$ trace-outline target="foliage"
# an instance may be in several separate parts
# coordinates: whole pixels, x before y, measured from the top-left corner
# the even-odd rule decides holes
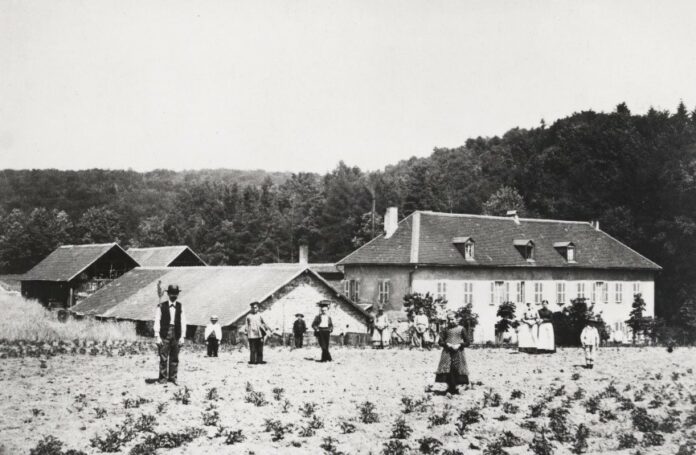
[[[627,432],[629,433],[623,433],[618,436],[619,445],[617,447],[619,450],[627,448],[631,448],[635,447],[638,443],[637,439],[633,433]]]
[[[404,418],[400,416],[396,420],[392,428],[391,438],[396,439],[408,439],[413,430],[406,422]]]
[[[358,408],[360,421],[367,424],[379,422],[379,417],[375,411],[376,408],[374,404],[368,401],[364,401],[366,402],[361,403]]]
[[[515,317],[516,307],[515,303],[507,301],[500,304],[497,310],[496,316],[500,318],[495,324],[495,334],[503,334],[511,328],[515,328],[518,324]]]
[[[480,421],[482,417],[480,412],[478,408],[471,408],[460,413],[455,424],[457,432],[460,436],[464,436],[468,430],[469,426]]]
[[[525,216],[527,212],[523,197],[520,194],[516,188],[503,185],[494,193],[490,197],[482,206],[483,214],[498,216],[505,216],[508,211],[515,210],[518,216]]]
[[[468,304],[459,308],[455,311],[456,317],[460,324],[465,328],[470,342],[473,340],[474,330],[478,323],[479,315],[473,312],[473,307],[471,303]]]
[[[589,437],[589,429],[584,424],[580,424],[577,428],[576,432],[574,436],[572,447],[572,452],[578,454],[586,452],[588,448],[587,438]]]
[[[535,434],[532,441],[529,445],[530,451],[536,455],[552,455],[554,451],[554,447],[552,443],[547,439],[545,434],[545,430],[542,428],[540,432],[536,433]]]
[[[412,320],[417,310],[422,308],[424,315],[427,316],[430,321],[437,321],[439,314],[439,308],[442,308],[447,302],[440,297],[436,298],[429,293],[423,294],[416,292],[404,295],[402,303],[409,319]]]
[[[649,320],[644,315],[646,305],[640,293],[634,295],[634,300],[632,304],[632,309],[629,315],[629,319],[625,322],[632,330],[632,339],[634,345],[637,337],[640,333],[645,333],[649,327]]]
[[[410,447],[399,439],[392,439],[383,444],[382,455],[406,455],[410,452]]]
[[[437,454],[442,446],[442,442],[436,438],[432,437],[424,437],[417,440],[417,442],[419,445],[419,449],[420,453],[425,454]]]

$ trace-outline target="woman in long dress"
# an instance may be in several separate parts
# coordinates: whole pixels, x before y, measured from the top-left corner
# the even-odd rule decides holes
[[[525,352],[534,353],[536,350],[537,341],[536,343],[537,328],[536,324],[539,319],[538,312],[533,308],[531,303],[527,302],[525,311],[522,316],[518,330],[518,348],[519,352]]]
[[[383,349],[384,347],[389,345],[390,339],[390,331],[388,330],[390,325],[389,321],[387,317],[384,313],[383,309],[380,308],[375,318],[374,325],[374,330],[372,338],[373,347],[377,349]]]
[[[539,317],[538,324],[537,346],[536,347],[538,353],[553,353],[556,351],[555,347],[554,330],[552,320],[553,312],[547,307],[549,306],[548,301],[544,300],[542,303],[542,307],[538,312]]]
[[[464,350],[469,344],[469,340],[466,330],[462,326],[458,324],[454,313],[447,313],[447,327],[441,331],[438,343],[443,348],[436,373],[436,383],[447,383],[447,393],[452,394],[457,394],[459,385],[469,384],[469,374],[465,357]]]

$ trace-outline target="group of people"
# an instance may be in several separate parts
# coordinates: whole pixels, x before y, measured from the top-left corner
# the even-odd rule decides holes
[[[172,283],[167,289],[168,300],[157,305],[154,316],[154,330],[159,356],[159,383],[177,383],[178,357],[186,332],[186,322],[182,304],[178,299],[180,288]],[[469,375],[464,350],[470,343],[470,338],[465,328],[459,323],[454,312],[447,312],[445,324],[438,337],[438,343],[442,350],[434,381],[447,384],[447,394],[458,394],[458,386],[469,384]],[[518,330],[519,350],[529,352],[555,352],[553,327],[547,301],[538,312],[528,303]],[[259,311],[259,302],[252,302],[245,322],[250,354],[249,364],[264,364],[263,353],[264,338],[272,332]],[[331,362],[332,358],[329,349],[329,340],[334,327],[332,319],[328,313],[329,301],[323,301],[318,303],[320,310],[311,325],[321,349],[320,362]],[[599,334],[591,318],[581,334],[581,341],[585,354],[587,368],[593,368],[596,351],[599,345]],[[391,324],[383,310],[379,309],[373,323],[372,343],[375,348],[383,348],[389,344],[388,330]],[[222,338],[222,331],[214,314],[204,332],[208,357],[217,357],[219,344]],[[430,329],[430,322],[422,309],[418,308],[411,324],[413,340],[419,346],[423,346]],[[302,348],[304,335],[307,330],[303,315],[298,312],[293,327],[294,343],[296,348]]]
[[[399,327],[392,324],[382,308],[379,308],[371,323],[369,330],[371,337],[371,342],[374,349],[383,349],[390,345],[405,344],[410,343],[410,347],[421,348],[428,347],[432,341],[430,321],[422,308],[417,308],[408,324],[407,340],[399,332]]]

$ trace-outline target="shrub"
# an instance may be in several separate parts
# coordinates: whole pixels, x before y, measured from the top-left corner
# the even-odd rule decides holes
[[[210,407],[202,412],[202,418],[204,426],[217,426],[220,421],[220,414],[214,406],[210,406]]]
[[[610,421],[618,419],[617,418],[617,416],[610,410],[600,410],[599,413],[600,422],[606,422]]]
[[[633,410],[631,415],[633,427],[637,430],[644,433],[652,431],[657,427],[657,422],[653,418],[649,416],[645,408],[638,407]]]
[[[598,395],[591,397],[585,402],[585,409],[588,413],[592,414],[596,414],[599,410],[601,401],[601,397]]]
[[[440,440],[432,437],[424,437],[417,440],[419,447],[419,451],[424,454],[437,454],[440,450],[443,444]]]
[[[208,389],[206,393],[206,399],[210,401],[218,400],[219,398],[219,394],[217,388],[213,387],[209,389]]]
[[[626,397],[622,397],[618,399],[619,403],[619,410],[626,411],[631,410],[635,408],[635,406],[631,399]]]
[[[321,448],[331,455],[342,455],[342,452],[338,451],[337,442],[335,438],[329,437],[325,437],[320,445]]]
[[[512,390],[510,398],[512,399],[516,399],[523,398],[521,397],[525,394],[519,390],[515,389],[513,390]]]
[[[687,441],[683,444],[679,446],[678,450],[675,455],[696,455],[696,438],[692,438],[692,440]]]
[[[185,386],[183,389],[178,389],[174,394],[173,399],[177,402],[179,402],[184,405],[189,405],[191,402],[191,392],[189,388]]]
[[[530,416],[535,418],[541,416],[547,405],[545,401],[540,401],[538,402],[533,404],[529,406],[530,412]]]
[[[383,444],[383,448],[382,453],[384,455],[407,455],[411,448],[400,440],[391,440]]]
[[[428,417],[429,427],[438,426],[444,425],[448,423],[450,418],[451,412],[451,408],[446,406],[440,414],[433,414]]]
[[[359,417],[361,422],[366,424],[379,422],[379,417],[375,411],[376,408],[374,404],[368,401],[366,401],[358,406],[360,415]]]
[[[500,406],[501,400],[502,398],[500,394],[490,389],[489,391],[485,391],[484,394],[483,407],[496,407]]]
[[[231,430],[226,433],[224,443],[227,445],[233,445],[242,442],[247,438],[243,434],[241,429],[239,430]]]
[[[96,416],[97,419],[101,419],[105,417],[107,414],[107,410],[104,408],[99,407],[95,407],[94,409]]]
[[[139,432],[154,432],[154,428],[156,424],[156,417],[153,415],[145,414],[141,414],[141,415],[134,425],[135,430]]]
[[[399,417],[395,422],[393,428],[392,426],[392,431],[391,438],[396,439],[407,439],[414,430],[408,425],[403,417]]]
[[[284,413],[288,413],[291,403],[289,400],[285,399],[282,404],[282,412]]]
[[[473,339],[474,330],[478,323],[478,315],[473,312],[473,308],[471,302],[463,307],[458,308],[455,313],[456,317],[460,324],[465,327],[470,343]]]
[[[277,401],[281,401],[281,400],[283,397],[285,391],[284,388],[276,387],[272,390],[274,400]]]
[[[587,451],[588,446],[587,439],[589,436],[589,430],[584,424],[580,424],[578,427],[574,436],[573,444],[571,449],[573,453],[579,454]]]
[[[537,455],[552,455],[554,451],[554,447],[550,441],[546,438],[544,428],[539,433],[535,433],[534,437],[532,441],[529,445],[530,451]]]
[[[143,404],[145,404],[151,401],[145,398],[139,397],[135,398],[127,398],[123,400],[123,405],[125,409],[131,409],[138,408]]]
[[[168,449],[172,449],[193,441],[204,433],[201,429],[189,427],[177,433],[172,432],[158,433],[149,436],[142,442],[134,446],[129,453],[132,455],[155,455],[157,449],[163,448]]]
[[[495,440],[487,445],[483,452],[483,455],[508,455],[508,452],[504,449],[500,440]]]
[[[644,447],[660,446],[664,444],[664,438],[661,434],[651,431],[645,433],[643,437],[642,444]]]
[[[345,421],[341,421],[339,424],[340,429],[343,434],[349,434],[353,433],[357,430],[356,429],[355,425],[349,422]]]
[[[301,428],[299,432],[300,436],[304,437],[308,437],[314,435],[317,429],[320,429],[324,427],[324,423],[317,415],[313,415],[311,419],[307,422],[306,426]]]
[[[309,418],[313,416],[314,415],[316,410],[317,404],[315,403],[306,402],[299,408],[300,412],[305,418]]]
[[[516,414],[519,410],[519,406],[513,404],[506,401],[503,405],[503,411],[508,414]]]
[[[532,420],[524,420],[520,425],[520,427],[528,430],[532,432],[536,432],[538,430],[538,426],[536,422]]]
[[[571,377],[572,380],[579,380],[581,376],[580,375],[580,374],[576,372],[572,374]]]
[[[30,450],[30,455],[62,455],[62,449],[63,443],[59,440],[53,436],[49,435],[44,437],[38,442],[37,446]]]
[[[566,442],[570,440],[570,432],[567,420],[567,416],[569,412],[567,408],[556,408],[549,411],[549,425],[555,439],[561,442]]]
[[[623,433],[618,436],[619,443],[618,448],[619,450],[629,448],[634,448],[638,443],[637,438],[631,433]]]
[[[279,420],[267,419],[264,422],[266,432],[271,432],[272,436],[271,437],[272,441],[278,441],[284,439],[286,433],[291,432],[294,424],[289,424],[283,425]]]
[[[267,405],[268,403],[265,398],[265,395],[261,392],[257,392],[252,390],[248,392],[245,396],[245,402],[254,404],[255,406],[259,407]]]
[[[435,298],[429,293],[423,294],[417,293],[410,293],[403,296],[403,307],[410,321],[418,308],[423,309],[424,315],[426,315],[430,321],[436,320],[437,318],[438,307],[446,302],[443,298],[439,297]]]
[[[500,318],[495,324],[495,334],[499,337],[511,328],[515,328],[518,324],[515,317],[516,305],[512,302],[507,301],[500,304],[497,310],[496,316]]]
[[[480,421],[481,417],[480,411],[476,408],[472,408],[463,412],[458,416],[457,421],[455,425],[457,432],[460,436],[464,436],[469,426]]]

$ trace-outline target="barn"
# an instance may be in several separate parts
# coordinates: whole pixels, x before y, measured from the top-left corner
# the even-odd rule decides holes
[[[291,334],[296,312],[303,313],[309,326],[314,315],[318,313],[317,302],[328,299],[331,303],[330,312],[338,333],[353,334],[366,334],[369,317],[367,313],[340,293],[309,267],[297,264],[285,266],[229,266],[197,267],[145,267],[133,269],[71,309],[74,315],[136,321],[143,333],[152,323],[156,306],[160,299],[161,290],[170,284],[178,284],[181,289],[180,299],[183,304],[188,326],[187,338],[202,339],[202,331],[212,315],[217,315],[223,328],[223,340],[236,343],[251,301],[258,301],[268,324],[275,330],[284,334]]]
[[[95,292],[103,286],[139,265],[133,258],[116,243],[101,244],[69,245],[60,246],[29,271],[21,277],[21,292],[24,297],[38,300],[48,306],[65,308],[70,307],[82,299]]]
[[[207,264],[188,246],[183,245],[181,246],[169,246],[141,248],[130,248],[126,251],[143,267],[172,267],[195,266],[206,266]]]

